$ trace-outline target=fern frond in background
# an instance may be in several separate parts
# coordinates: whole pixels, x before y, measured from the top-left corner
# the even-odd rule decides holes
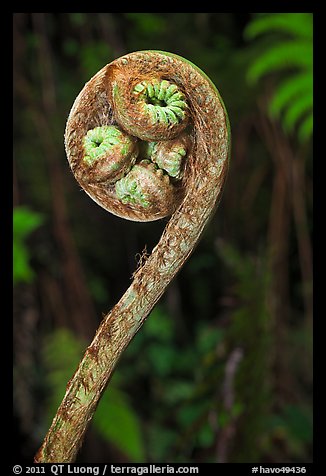
[[[276,73],[280,74],[275,91],[269,105],[269,112],[272,118],[279,118],[286,133],[296,133],[300,142],[306,142],[311,138],[313,130],[313,28],[311,13],[268,13],[253,19],[248,25],[245,31],[245,37],[249,40],[256,40],[256,45],[261,51],[249,67],[247,78],[249,83],[254,84],[267,74]]]

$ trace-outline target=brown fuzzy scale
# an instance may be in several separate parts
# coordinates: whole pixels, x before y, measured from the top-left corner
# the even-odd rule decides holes
[[[182,266],[193,250],[220,199],[227,172],[230,147],[230,133],[226,111],[217,90],[204,73],[187,61],[173,54],[153,51],[144,51],[129,54],[115,61],[101,70],[87,85],[77,99],[68,120],[66,135],[66,148],[71,167],[80,182],[79,163],[81,156],[80,141],[89,128],[98,125],[99,120],[113,121],[112,110],[106,99],[106,86],[110,68],[117,66],[121,69],[129,64],[135,70],[139,69],[143,75],[158,75],[178,84],[186,94],[193,128],[192,132],[193,146],[185,164],[184,178],[181,180],[184,198],[176,208],[165,229],[159,242],[145,262],[135,273],[133,282],[117,304],[104,318],[90,346],[92,350],[86,352],[73,378],[69,381],[64,398],[40,449],[35,458],[35,462],[73,462],[98,402],[123,351],[139,329],[167,286]],[[108,200],[103,191],[92,189],[86,183],[86,191],[99,203],[103,196]],[[109,208],[119,213],[121,204],[111,204]]]

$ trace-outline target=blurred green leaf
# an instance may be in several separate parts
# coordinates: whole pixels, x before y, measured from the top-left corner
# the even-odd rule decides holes
[[[66,387],[68,381],[74,373],[83,351],[83,344],[67,329],[62,328],[56,330],[45,338],[42,347],[42,355],[44,364],[46,368],[46,380],[49,390],[49,396],[46,403],[46,419],[50,423],[64,395]]]
[[[298,131],[298,135],[301,142],[306,142],[312,136],[313,130],[313,115],[308,115],[302,122],[299,127]]]
[[[152,364],[153,372],[159,376],[163,377],[168,375],[171,371],[173,367],[174,363],[178,358],[178,354],[176,349],[170,345],[150,344],[147,350],[147,355],[150,362]]]
[[[215,438],[215,434],[212,428],[209,424],[205,424],[203,425],[202,425],[199,432],[198,433],[198,442],[201,447],[207,447],[211,446],[214,442]]]
[[[150,461],[165,461],[168,454],[171,448],[175,442],[176,435],[175,434],[175,430],[164,427],[153,422],[148,431],[148,436],[150,443]]]
[[[103,395],[96,411],[93,422],[95,427],[104,438],[109,441],[130,458],[132,462],[143,462],[145,457],[144,452],[144,447],[140,423],[125,394],[110,384],[110,388]]]
[[[242,403],[238,402],[236,402],[232,407],[231,411],[231,415],[235,418],[236,418],[241,415],[244,410],[244,405]]]
[[[274,94],[270,104],[269,110],[272,116],[275,117],[279,115],[283,109],[290,105],[292,100],[300,96],[311,97],[311,93],[313,86],[312,79],[312,75],[307,72],[302,72],[304,73],[287,78],[280,82],[278,87]],[[311,100],[309,102],[311,105]]]
[[[295,35],[296,36],[310,39],[312,36],[312,24],[307,13],[276,13],[266,15],[256,18],[250,22],[244,32],[245,38],[252,39],[259,35],[274,31],[277,32],[282,32]]]
[[[14,240],[13,245],[13,280],[14,284],[21,282],[31,282],[34,276],[33,271],[29,264],[29,254],[28,250],[24,244],[24,243]]]
[[[63,47],[64,51],[67,55],[72,57],[78,53],[78,48],[79,50],[78,43],[74,38],[66,38],[63,43]]]
[[[21,207],[15,207],[13,214],[13,231],[14,239],[19,240],[26,238],[29,234],[41,225],[43,221],[42,215],[29,209],[28,207],[23,206]]]
[[[286,131],[292,132],[294,128],[296,123],[306,114],[311,113],[312,109],[311,99],[308,94],[299,98],[290,105],[288,107],[284,115],[283,123]]]
[[[312,419],[310,414],[304,409],[298,406],[294,405],[288,405],[284,408],[283,415],[284,421],[287,427],[293,438],[298,439],[305,443],[309,443],[312,438]]]
[[[165,342],[170,342],[174,335],[174,325],[173,320],[169,314],[165,311],[163,307],[158,305],[152,311],[148,317],[145,324],[144,329],[148,337],[157,339],[158,341]]]
[[[312,440],[313,432],[311,411],[304,407],[297,405],[287,405],[279,412],[281,413],[271,415],[269,419],[266,419],[266,425],[270,434],[274,437],[276,436],[279,440],[283,440],[283,444],[286,445],[291,453],[300,456],[304,450],[305,445],[310,444]]]
[[[218,426],[222,429],[226,427],[230,423],[231,417],[230,413],[224,410],[223,410],[219,412],[218,417]]]
[[[193,375],[193,372],[196,367],[196,364],[198,364],[198,356],[193,346],[192,345],[182,348],[182,351],[179,351],[176,359],[173,364],[173,371],[183,374],[181,375],[188,374]]]
[[[236,290],[239,296],[240,297],[245,299],[254,293],[254,283],[263,284],[263,281],[257,281],[253,279],[259,272],[258,263],[255,263],[252,256],[245,255],[238,249],[230,243],[223,241],[219,241],[217,244],[217,250],[221,258],[234,274],[237,279],[235,285]],[[267,275],[264,277],[267,279]]]
[[[71,22],[77,26],[82,26],[85,22],[87,18],[87,14],[83,13],[69,13],[70,18]]]
[[[158,33],[164,31],[166,23],[164,18],[160,15],[155,13],[127,13],[126,16],[135,23],[138,29],[142,32],[150,35],[151,34]]]
[[[186,405],[179,408],[177,416],[179,422],[183,427],[187,427],[193,423],[205,414],[207,410],[207,401],[195,401],[190,403],[190,402]]]
[[[105,306],[107,302],[108,302],[110,297],[108,288],[100,277],[96,275],[92,274],[88,282],[89,289],[92,296],[95,300],[96,301],[104,305]]]
[[[222,329],[209,327],[200,323],[199,327],[197,331],[197,338],[196,343],[198,350],[200,354],[204,354],[216,348],[223,338],[224,334]]]
[[[21,282],[31,282],[34,276],[34,273],[29,263],[30,259],[30,253],[25,241],[33,231],[41,225],[43,221],[42,215],[31,210],[27,207],[15,207],[13,214],[13,280],[14,284]]]
[[[95,42],[90,42],[81,49],[79,51],[81,64],[86,78],[90,78],[98,71],[111,61],[112,57],[112,50],[108,44],[102,41],[93,41]]]
[[[259,48],[260,52],[251,63],[247,73],[247,79],[249,83],[253,84],[267,74],[276,73],[280,76],[273,96],[269,106],[269,112],[273,118],[279,117],[286,133],[291,133],[295,131],[300,142],[308,141],[312,135],[313,129],[312,111],[313,107],[313,30],[312,15],[308,13],[283,13],[279,14],[271,13],[253,19],[248,25],[245,31],[245,38],[250,39],[256,39],[255,46]],[[260,34],[262,38],[257,38]]]
[[[174,380],[169,380],[167,383],[168,392],[167,390],[166,395],[165,401],[171,404],[175,404],[179,403],[188,399],[192,396],[194,389],[194,381],[187,381],[179,379]]]
[[[256,83],[263,75],[278,71],[287,68],[298,67],[296,68],[304,69],[312,67],[312,44],[305,41],[291,40],[292,41],[281,42],[274,44],[268,49],[266,50],[253,62],[248,71],[248,76],[247,76],[249,83]]]

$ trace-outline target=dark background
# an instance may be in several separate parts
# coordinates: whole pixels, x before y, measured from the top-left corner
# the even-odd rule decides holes
[[[232,149],[229,173],[222,201],[194,253],[168,289],[120,361],[113,378],[102,399],[77,460],[81,462],[310,462],[312,458],[312,145],[312,13],[265,14],[243,13],[14,13],[13,17],[14,119],[14,421],[17,460],[31,462],[46,433],[69,380],[101,320],[128,287],[143,249],[150,252],[157,242],[167,220],[143,224],[124,221],[103,211],[81,190],[69,169],[63,143],[65,123],[74,99],[85,84],[101,67],[125,53],[145,49],[158,49],[180,54],[201,68],[217,86],[228,110],[232,131]]]

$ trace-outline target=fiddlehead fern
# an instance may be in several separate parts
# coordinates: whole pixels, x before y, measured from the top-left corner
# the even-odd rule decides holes
[[[42,446],[35,457],[36,462],[69,462],[74,460],[92,415],[120,356],[168,285],[191,253],[220,198],[227,171],[230,142],[230,134],[226,110],[216,88],[203,72],[186,60],[174,54],[156,51],[143,51],[126,55],[105,66],[85,86],[76,99],[68,118],[65,136],[66,151],[71,168],[80,185],[99,205],[118,216],[137,221],[150,221],[172,215],[158,243],[146,261],[134,275],[134,280],[124,295],[103,320],[72,379],[68,383],[66,393]]]
[[[136,142],[134,138],[124,133],[116,127],[112,126],[100,126],[88,131],[83,140],[84,154],[82,163],[88,167],[87,173],[89,182],[105,182],[112,183],[127,173],[136,160],[137,154]]]

